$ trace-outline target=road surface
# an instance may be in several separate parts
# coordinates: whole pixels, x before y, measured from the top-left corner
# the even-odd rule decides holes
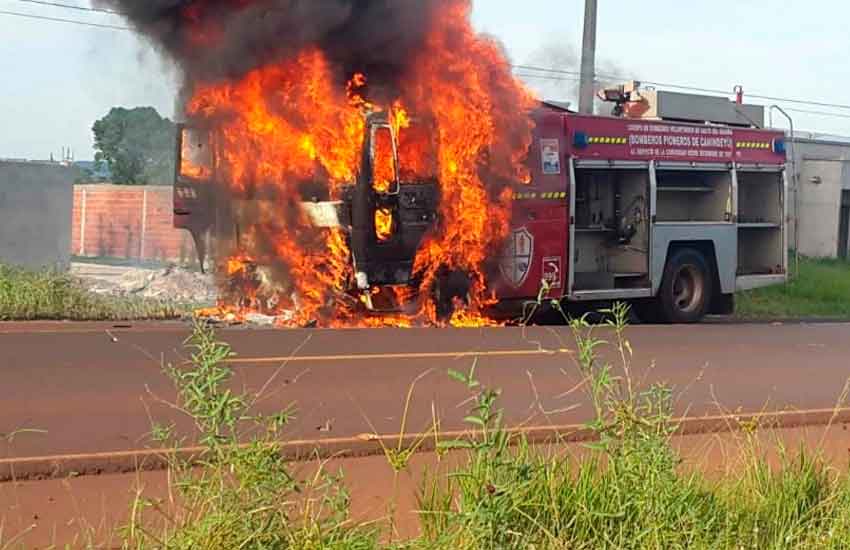
[[[298,411],[296,420],[287,427],[285,438],[307,440],[353,439],[367,433],[391,434],[429,430],[436,414],[442,430],[463,429],[470,393],[447,375],[448,368],[466,372],[473,364],[483,384],[501,389],[508,425],[542,426],[583,423],[592,415],[574,358],[575,342],[566,327],[549,328],[448,329],[320,330],[222,329],[219,334],[236,352],[234,383],[250,392],[263,391],[256,410],[269,413],[293,404]],[[187,353],[182,344],[190,330],[184,323],[135,325],[40,323],[36,324],[0,324],[0,435],[0,459],[130,451],[148,448],[151,424],[176,421],[180,430],[191,430],[191,423],[165,402],[174,402],[174,390],[162,371],[163,363],[184,361]],[[850,324],[704,324],[691,326],[634,326],[627,331],[634,353],[631,368],[635,379],[644,384],[663,382],[674,387],[676,414],[691,417],[764,411],[830,409],[837,405],[850,372]],[[406,396],[413,383],[407,425],[402,426]],[[598,336],[610,339],[611,333],[596,328]]]

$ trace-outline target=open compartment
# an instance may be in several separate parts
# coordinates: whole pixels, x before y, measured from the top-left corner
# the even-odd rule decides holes
[[[780,230],[768,230],[748,231],[738,229],[738,275],[771,275],[784,273],[783,260],[783,252],[784,240]]]
[[[732,222],[732,179],[731,172],[723,171],[712,172],[689,170],[659,170],[656,175],[657,181],[657,195],[656,216],[657,222]]]
[[[576,169],[575,196],[575,237],[573,250],[574,270],[574,290],[607,290],[621,288],[644,288],[648,286],[648,257],[649,237],[648,214],[649,170],[615,168],[601,169]]]
[[[782,200],[782,188],[783,184],[781,174],[776,172],[738,172],[738,209],[737,222],[739,227],[754,226],[769,226],[780,227],[784,210]]]
[[[785,254],[782,221],[784,214],[782,173],[776,172],[740,171],[737,176],[738,184],[738,210],[737,214],[738,232],[738,275],[772,275],[784,273],[784,260]]]

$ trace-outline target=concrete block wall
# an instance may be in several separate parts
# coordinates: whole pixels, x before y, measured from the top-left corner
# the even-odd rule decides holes
[[[51,268],[65,269],[69,266],[71,241],[72,184],[77,175],[76,169],[56,163],[17,161],[0,161],[0,262],[34,269]]]
[[[71,240],[71,253],[76,256],[117,258],[121,259],[170,261],[189,263],[195,260],[194,246],[188,232],[173,228],[172,188],[163,186],[125,186],[92,184],[74,186]]]

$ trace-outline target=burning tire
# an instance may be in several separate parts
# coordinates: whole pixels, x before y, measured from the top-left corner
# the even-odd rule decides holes
[[[452,316],[458,301],[468,304],[471,287],[470,278],[463,272],[454,271],[442,274],[438,279],[435,284],[433,292],[433,296],[436,307],[437,317],[438,321],[448,321]]]
[[[696,250],[686,248],[674,252],[667,262],[661,287],[658,298],[658,313],[662,321],[670,323],[692,323],[700,321],[708,311],[713,290],[712,285],[713,278],[710,267],[703,254]]]

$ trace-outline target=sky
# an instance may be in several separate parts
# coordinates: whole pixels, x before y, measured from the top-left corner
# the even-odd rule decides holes
[[[621,78],[733,92],[734,85],[743,85],[746,102],[782,105],[794,119],[796,128],[821,133],[850,135],[850,99],[842,94],[850,88],[850,37],[846,30],[850,15],[850,3],[843,0],[812,0],[805,2],[766,0],[653,0],[649,1],[599,0],[597,71],[610,81]],[[93,158],[91,127],[94,121],[107,113],[112,106],[155,106],[164,116],[173,116],[178,75],[174,68],[160,58],[153,46],[133,33],[0,14],[0,158],[44,159],[69,146],[79,161]],[[576,71],[580,51],[584,0],[474,0],[473,23],[478,30],[500,39],[514,64]],[[0,0],[0,12],[5,11],[123,26],[121,17],[40,5],[24,0]],[[529,85],[547,99],[574,100],[576,82],[572,76],[517,69]],[[810,105],[746,98],[747,94],[813,101],[844,107]],[[88,0],[55,0],[67,4],[90,6]]]

